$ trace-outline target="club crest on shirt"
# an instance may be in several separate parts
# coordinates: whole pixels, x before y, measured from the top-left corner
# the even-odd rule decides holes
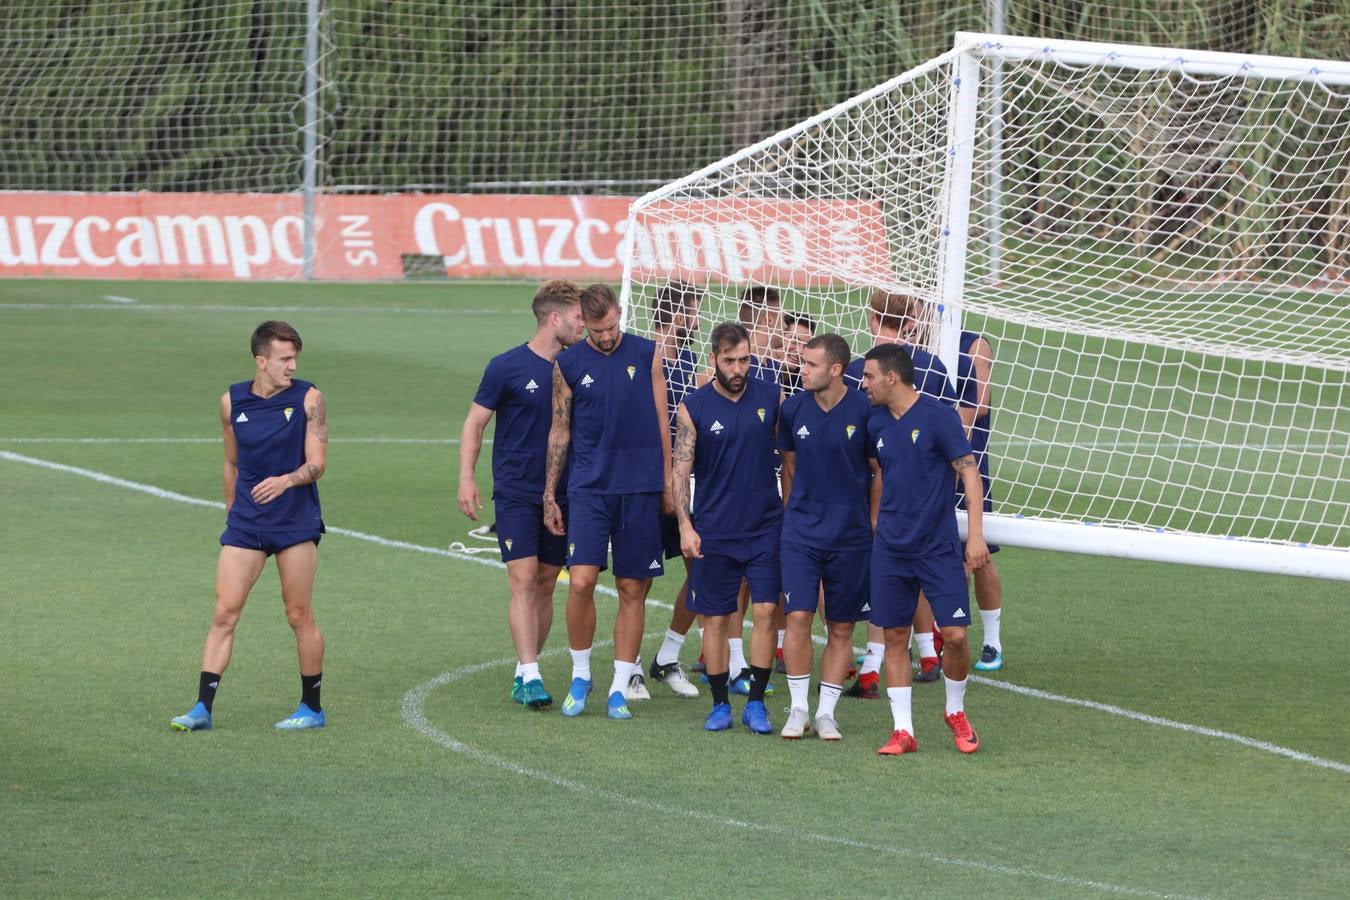
[[[293,407],[287,407],[283,409],[283,413],[287,421],[289,422],[292,416],[293,411]]]
[[[626,370],[630,381],[633,380],[637,366],[629,365]]]
[[[568,548],[568,556],[574,555],[575,551],[575,542],[569,543]]]
[[[504,538],[504,544],[508,552],[512,549],[513,544],[513,540],[509,538]]]
[[[917,439],[920,433],[920,429],[915,428],[911,432],[911,443],[917,443]]]
[[[851,424],[846,426],[846,432],[847,440],[848,438],[850,441],[856,430],[857,426]]]
[[[761,422],[765,421],[766,410],[762,407],[756,409],[756,412]]]

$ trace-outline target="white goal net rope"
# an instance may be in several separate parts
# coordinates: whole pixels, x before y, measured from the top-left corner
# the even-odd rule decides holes
[[[775,287],[787,313],[848,337],[856,356],[872,346],[867,303],[875,290],[913,294],[926,312],[917,339],[956,367],[956,329],[983,334],[993,350],[991,463],[995,512],[1014,520],[1102,526],[1113,535],[1191,535],[1269,547],[1350,550],[1350,64],[982,36],[879,87],[640,199],[631,210],[624,298],[632,328],[651,335],[656,292],[675,279],[703,293],[693,346],[705,361],[711,325],[736,318],[747,286]],[[790,358],[793,343],[780,318],[760,308],[751,319],[759,352]]]

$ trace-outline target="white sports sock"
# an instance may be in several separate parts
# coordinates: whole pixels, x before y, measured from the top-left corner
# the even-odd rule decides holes
[[[820,687],[816,716],[827,715],[834,717],[836,705],[842,693],[842,686],[821,682]]]
[[[920,634],[916,632],[914,635],[919,651],[919,658],[933,658],[937,656],[934,644],[933,634],[930,632]]]
[[[733,679],[742,671],[749,668],[743,651],[743,639],[739,637],[735,637],[728,640],[730,653],[729,668],[730,675]]]
[[[893,717],[894,729],[898,731],[907,731],[912,737],[914,734],[911,711],[911,699],[912,687],[888,687],[887,692]]]
[[[783,650],[786,632],[785,629],[779,629],[777,632],[777,650]]]
[[[515,670],[514,677],[521,677],[523,664],[518,662],[516,665]]]
[[[656,656],[656,662],[658,666],[671,664],[677,661],[681,649],[686,637],[668,628],[661,646]]]
[[[879,672],[884,660],[885,644],[868,642],[866,646],[866,653],[861,667],[859,671],[859,675]]]
[[[572,659],[572,679],[580,678],[588,681],[592,680],[590,664],[592,649],[588,648],[581,650],[569,649]]]
[[[790,694],[790,708],[795,709],[809,710],[809,693],[810,675],[802,676],[788,676],[787,681]]]
[[[944,675],[944,681],[946,693],[946,714],[951,715],[964,710],[964,698],[968,678],[957,681],[949,679]]]
[[[531,663],[522,663],[518,666],[520,676],[525,683],[540,679],[541,677],[538,661]]]
[[[983,627],[983,644],[990,646],[1001,652],[1000,628],[1001,608],[993,610],[980,610],[980,615]]]
[[[624,694],[630,679],[636,667],[636,663],[623,661],[616,659],[613,664],[614,668],[614,677],[608,694],[617,693]]]

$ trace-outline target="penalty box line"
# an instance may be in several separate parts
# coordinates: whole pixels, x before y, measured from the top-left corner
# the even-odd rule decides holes
[[[972,674],[970,678],[978,683],[1030,698],[1067,704],[1155,726],[1222,740],[1310,765],[1350,775],[1350,764],[1320,757],[1242,735],[1151,715],[1117,706],[1067,696]],[[202,499],[87,469],[0,450],[0,459],[72,475],[171,501],[218,510],[224,510],[223,502]],[[451,550],[415,544],[339,527],[330,527],[328,532],[386,547],[438,556],[504,570],[505,563]],[[671,604],[648,599],[647,605],[670,610]],[[617,596],[613,588],[597,584],[597,590],[609,596]]]

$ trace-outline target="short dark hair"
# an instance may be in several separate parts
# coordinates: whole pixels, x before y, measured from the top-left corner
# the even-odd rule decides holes
[[[583,319],[590,321],[602,318],[612,309],[619,307],[619,302],[613,290],[608,285],[601,283],[595,283],[581,291],[580,297]]]
[[[653,301],[653,324],[657,327],[665,327],[670,325],[678,313],[690,310],[701,300],[701,292],[691,284],[677,280],[662,286],[657,292]]]
[[[271,342],[275,340],[284,341],[293,343],[297,354],[302,350],[303,344],[298,332],[290,325],[284,321],[268,320],[258,325],[251,337],[251,349],[254,357],[262,356],[269,357]]]
[[[812,337],[803,347],[807,349],[824,348],[827,365],[839,364],[846,368],[851,358],[850,347],[845,339],[837,334],[828,333]]]
[[[748,330],[741,324],[734,322],[722,322],[714,328],[710,336],[710,346],[715,357],[725,350],[736,346],[742,343],[749,343],[750,337]]]
[[[810,334],[815,335],[817,326],[814,320],[804,315],[796,315],[784,314],[784,327],[791,328],[799,325],[806,328]]]
[[[580,291],[573,282],[562,279],[547,280],[538,287],[532,302],[532,310],[538,322],[542,322],[551,312],[560,312],[566,307],[580,303]]]
[[[910,386],[914,386],[914,367],[912,357],[903,347],[897,344],[882,344],[871,349],[865,355],[865,360],[876,360],[883,373],[896,373],[902,382]]]
[[[771,307],[781,310],[782,301],[777,289],[765,286],[749,286],[742,292],[740,304],[738,310],[738,318],[742,324],[748,325],[753,324],[759,312],[767,310]]]

